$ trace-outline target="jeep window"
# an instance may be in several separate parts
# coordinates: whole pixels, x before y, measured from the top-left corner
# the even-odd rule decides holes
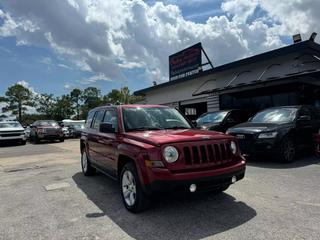
[[[99,128],[99,124],[102,122],[104,115],[105,111],[103,110],[99,110],[101,111],[97,111],[94,117],[92,127],[93,129],[97,129]]]
[[[95,111],[94,113],[94,111],[90,111],[88,114],[88,116],[86,122],[86,127],[89,128],[91,126],[92,120],[94,116]]]
[[[273,108],[271,109],[267,109],[258,113],[252,118],[250,122],[257,123],[279,123],[292,122],[295,118],[297,110],[297,108]]]
[[[220,112],[215,112],[209,113],[198,119],[197,120],[197,124],[214,123],[218,123],[222,122],[224,118],[225,118],[228,113],[228,111],[218,111]]]
[[[136,108],[125,108],[121,111],[123,111],[123,118],[124,126],[126,131],[135,131],[152,130],[175,129],[189,129],[192,127],[185,118],[175,109],[170,108],[154,107],[147,108],[139,107]]]
[[[0,123],[0,128],[18,128],[22,127],[20,123],[13,123],[15,122],[11,123],[7,122],[9,123]]]
[[[104,123],[108,123],[112,124],[112,128],[114,128],[117,132],[118,126],[117,121],[118,121],[117,117],[117,113],[113,110],[107,110],[104,117],[103,121]]]

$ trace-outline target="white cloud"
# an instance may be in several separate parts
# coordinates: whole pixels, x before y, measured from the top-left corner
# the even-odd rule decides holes
[[[43,64],[50,65],[52,65],[52,61],[51,58],[47,57],[42,57],[44,58],[41,58],[39,62]]]
[[[84,83],[91,83],[102,80],[107,81],[112,81],[112,80],[103,74],[97,74],[99,75],[94,75],[88,78],[82,80],[81,82]]]
[[[64,84],[64,88],[68,90],[72,88],[72,87],[69,83],[65,83],[67,84]]]
[[[186,19],[182,14],[175,0],[168,0],[164,3],[156,2],[150,5],[141,0],[106,1],[102,0],[69,0],[53,1],[31,0],[10,0],[2,3],[3,7],[0,11],[0,17],[5,21],[0,27],[0,37],[15,36],[18,44],[32,44],[52,48],[57,54],[69,59],[81,70],[91,72],[94,76],[84,81],[91,82],[102,80],[124,81],[125,77],[123,73],[123,69],[145,68],[145,73],[151,83],[154,80],[161,82],[168,80],[168,55],[200,41],[214,64],[218,65],[278,47],[284,44],[280,38],[300,31],[305,37],[313,31],[319,31],[320,9],[320,1],[312,0],[286,0],[282,1],[270,0],[225,0],[217,11],[224,11],[223,16],[211,16],[204,24],[196,23]],[[210,0],[194,0],[192,1],[178,1],[180,5],[200,4]],[[257,11],[263,12],[263,16],[254,16]]]
[[[12,51],[2,46],[0,46],[0,51],[2,51],[8,53],[12,53]]]
[[[57,64],[57,66],[63,68],[71,70],[73,69],[69,66],[64,64],[59,63],[61,64]]]

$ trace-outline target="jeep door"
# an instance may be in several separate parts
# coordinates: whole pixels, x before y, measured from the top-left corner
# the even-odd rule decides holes
[[[99,159],[100,163],[102,163],[103,166],[110,174],[115,175],[116,173],[116,151],[118,143],[117,137],[118,129],[118,118],[116,110],[112,108],[106,110],[102,123],[107,123],[111,125],[113,130],[114,128],[114,132],[107,132],[109,133],[101,132],[99,134],[99,138],[97,142],[97,146],[96,150],[98,155],[99,155]]]
[[[95,114],[92,121],[90,128],[88,128],[87,135],[87,141],[89,154],[90,160],[98,164],[101,164],[102,160],[102,156],[99,154],[100,144],[99,142],[100,140],[99,126],[103,119],[104,118],[105,110],[97,110]]]

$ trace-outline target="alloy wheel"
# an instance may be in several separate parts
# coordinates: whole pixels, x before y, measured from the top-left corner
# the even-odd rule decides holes
[[[131,207],[135,204],[137,195],[136,190],[136,182],[133,174],[128,170],[127,170],[123,173],[122,178],[122,193],[125,201],[127,205]]]
[[[284,147],[283,154],[286,161],[292,161],[295,155],[295,151],[294,144],[293,145],[292,141],[288,140],[284,143]]]
[[[82,159],[82,163],[83,171],[86,172],[87,172],[88,164],[87,155],[85,151],[84,150],[82,154],[82,158],[81,161]]]

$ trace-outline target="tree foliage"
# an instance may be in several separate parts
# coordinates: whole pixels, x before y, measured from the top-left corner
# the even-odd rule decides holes
[[[40,94],[40,95],[36,97],[36,108],[37,112],[43,115],[47,118],[49,118],[54,115],[55,111],[56,104],[56,100],[53,95],[54,94],[48,94],[44,93],[46,94]]]
[[[12,112],[12,114],[17,116],[19,121],[22,121],[22,116],[25,112],[26,111],[28,106],[32,107],[34,104],[33,97],[33,93],[27,88],[20,84],[16,84],[12,86],[8,88],[8,89],[5,93],[5,97],[0,97],[0,101],[3,102],[7,103],[7,106],[3,107],[2,110],[4,112]]]
[[[34,96],[30,90],[21,85],[17,84],[9,88],[3,97],[0,96],[0,102],[6,102],[8,105],[2,111],[10,111],[17,116],[20,121],[26,124],[30,124],[33,121],[39,119],[51,119],[60,121],[60,120],[72,118],[75,119],[85,119],[89,110],[98,106],[108,104],[128,104],[135,103],[142,100],[143,98],[139,96],[132,96],[128,87],[124,87],[119,90],[117,89],[113,89],[105,95],[101,95],[101,90],[95,87],[89,87],[82,90],[76,88],[71,90],[70,93],[57,97],[52,94],[45,93]],[[35,107],[37,114],[26,113],[27,106]]]
[[[73,103],[76,113],[76,119],[79,120],[80,118],[80,104],[81,100],[82,92],[80,89],[77,88],[73,89],[70,93],[71,99]]]

